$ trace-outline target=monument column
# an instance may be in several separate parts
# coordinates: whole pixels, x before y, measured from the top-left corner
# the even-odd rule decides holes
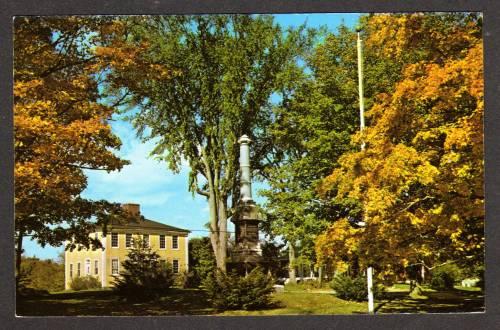
[[[253,141],[246,135],[242,135],[238,140],[239,145],[240,143],[240,156],[239,160],[240,166],[240,200],[244,202],[252,201],[251,179],[250,166],[249,144]]]
[[[252,196],[251,181],[250,154],[250,143],[252,142],[247,135],[242,135],[238,141],[240,145],[240,196],[235,213],[231,219],[235,226],[235,246],[232,251],[231,256],[231,262],[239,268],[244,267],[246,270],[250,265],[262,262],[261,250],[259,242],[258,227],[261,217]]]

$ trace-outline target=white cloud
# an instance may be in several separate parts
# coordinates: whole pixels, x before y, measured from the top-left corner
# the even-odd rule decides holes
[[[143,143],[137,138],[131,124],[124,122],[115,122],[112,130],[119,136],[123,143],[121,150],[117,152],[119,156],[130,161],[130,165],[124,166],[121,170],[108,173],[104,171],[85,171],[88,178],[88,186],[83,195],[93,199],[104,199],[115,202],[132,202],[147,206],[156,206],[163,205],[177,194],[186,192],[186,174],[189,169],[187,162],[182,162],[181,173],[177,174],[168,169],[167,164],[163,161],[158,161],[148,155],[153,150],[156,140]]]

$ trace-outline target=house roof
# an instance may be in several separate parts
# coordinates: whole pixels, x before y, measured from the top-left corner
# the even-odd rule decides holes
[[[110,230],[116,229],[120,229],[133,231],[138,230],[151,230],[166,231],[184,233],[190,233],[190,231],[188,230],[172,226],[155,221],[147,219],[141,217],[134,221],[130,221],[126,222],[124,221],[112,220],[108,225]]]

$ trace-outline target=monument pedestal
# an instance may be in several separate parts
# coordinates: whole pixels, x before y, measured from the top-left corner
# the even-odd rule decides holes
[[[246,274],[253,268],[259,265],[266,268],[259,242],[258,226],[262,218],[256,205],[252,198],[250,163],[249,145],[251,141],[245,134],[238,141],[240,144],[240,185],[240,199],[236,208],[235,214],[231,217],[231,221],[235,224],[235,245],[227,261],[227,267],[230,272],[235,269],[241,274]]]
[[[254,201],[252,199],[247,201],[240,201],[236,211],[231,220],[235,226],[235,245],[231,252],[230,261],[229,259],[228,266],[229,270],[235,269],[239,272],[247,272],[258,265],[264,266],[264,262],[259,242],[258,231],[258,225],[261,220],[261,217]]]

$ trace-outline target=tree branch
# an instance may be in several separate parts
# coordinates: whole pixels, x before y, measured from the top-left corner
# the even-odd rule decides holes
[[[210,196],[209,193],[209,192],[202,190],[198,188],[197,187],[196,192],[200,195],[202,195],[208,198]]]
[[[82,169],[97,170],[113,171],[115,169],[107,168],[102,168],[86,166],[83,165],[69,164],[70,163],[66,164],[65,165],[73,167]]]

